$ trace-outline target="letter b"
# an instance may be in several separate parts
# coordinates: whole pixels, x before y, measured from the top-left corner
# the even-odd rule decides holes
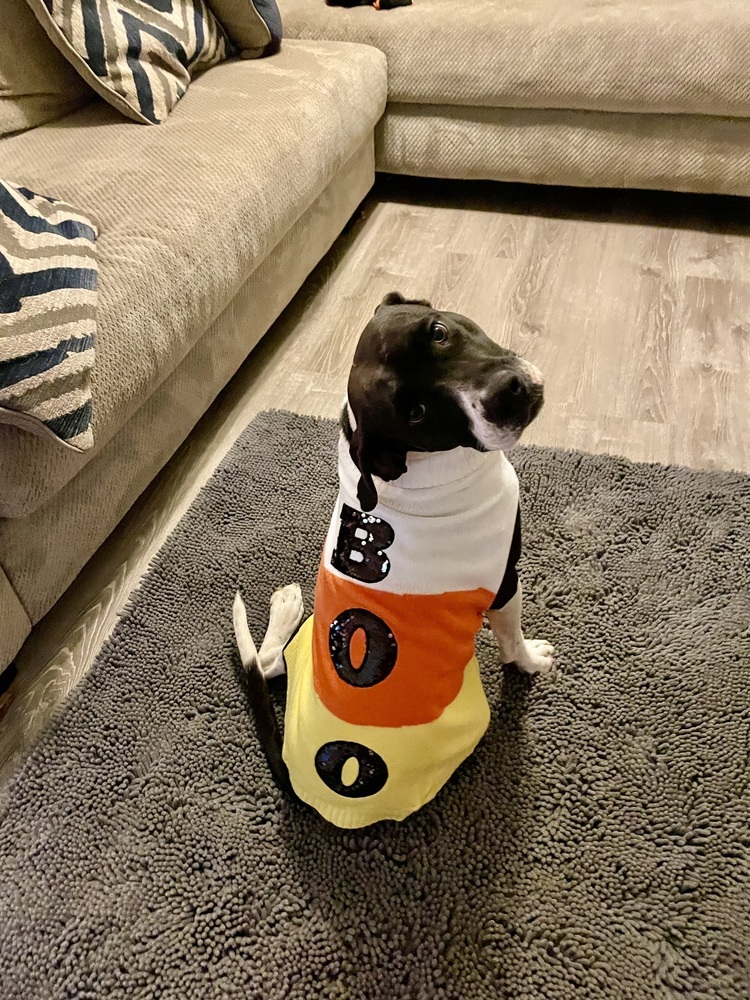
[[[347,504],[343,504],[340,516],[341,524],[336,544],[331,559],[332,566],[343,574],[364,583],[375,583],[385,579],[390,569],[390,563],[383,550],[392,545],[395,536],[392,527],[384,520],[351,508]]]

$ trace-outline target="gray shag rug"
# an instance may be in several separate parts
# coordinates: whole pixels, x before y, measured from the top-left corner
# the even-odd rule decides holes
[[[483,634],[478,645],[493,718],[484,742],[433,802],[406,822],[343,833],[305,808],[286,802],[271,782],[246,707],[231,635],[231,601],[241,586],[258,636],[264,628],[270,592],[279,584],[300,580],[308,603],[335,488],[335,424],[275,411],[257,417],[162,549],[97,661],[3,794],[0,816],[0,994],[4,1000],[318,1000],[610,1000],[746,1000],[750,993],[750,600],[748,596],[750,480],[742,475],[694,471],[543,448],[518,448],[513,457],[522,482],[527,633],[553,639],[559,650],[558,674],[534,681],[498,667],[492,642]]]

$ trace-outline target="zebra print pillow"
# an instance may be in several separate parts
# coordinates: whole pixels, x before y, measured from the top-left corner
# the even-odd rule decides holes
[[[163,122],[186,91],[191,78],[226,58],[229,44],[223,29],[203,0],[28,0],[37,17],[54,43],[90,85],[112,105],[128,117],[142,123],[153,124]]]
[[[210,0],[212,8],[231,40],[238,48],[242,58],[255,58],[274,54],[280,50],[282,36],[282,23],[281,16],[276,0]]]
[[[66,204],[0,180],[0,422],[15,424],[34,432],[48,435],[80,452],[92,447],[90,379],[94,358],[97,298],[96,229],[87,218]]]

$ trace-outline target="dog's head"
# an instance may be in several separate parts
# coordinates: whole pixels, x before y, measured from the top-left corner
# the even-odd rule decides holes
[[[424,300],[406,300],[396,291],[385,297],[359,339],[348,382],[348,407],[343,420],[352,459],[361,473],[357,494],[363,510],[370,511],[378,504],[373,475],[390,482],[405,473],[408,451],[445,451],[461,446],[486,451],[507,449],[517,441],[524,428],[536,417],[543,403],[543,378],[537,368],[490,340],[476,324],[461,315],[440,311]]]

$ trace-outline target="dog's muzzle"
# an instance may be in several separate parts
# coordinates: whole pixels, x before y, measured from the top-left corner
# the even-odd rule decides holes
[[[483,394],[482,403],[486,419],[497,427],[514,427],[525,428],[538,414],[543,404],[543,379],[540,371],[528,363],[524,362],[518,366],[498,374],[492,381],[487,391]]]

